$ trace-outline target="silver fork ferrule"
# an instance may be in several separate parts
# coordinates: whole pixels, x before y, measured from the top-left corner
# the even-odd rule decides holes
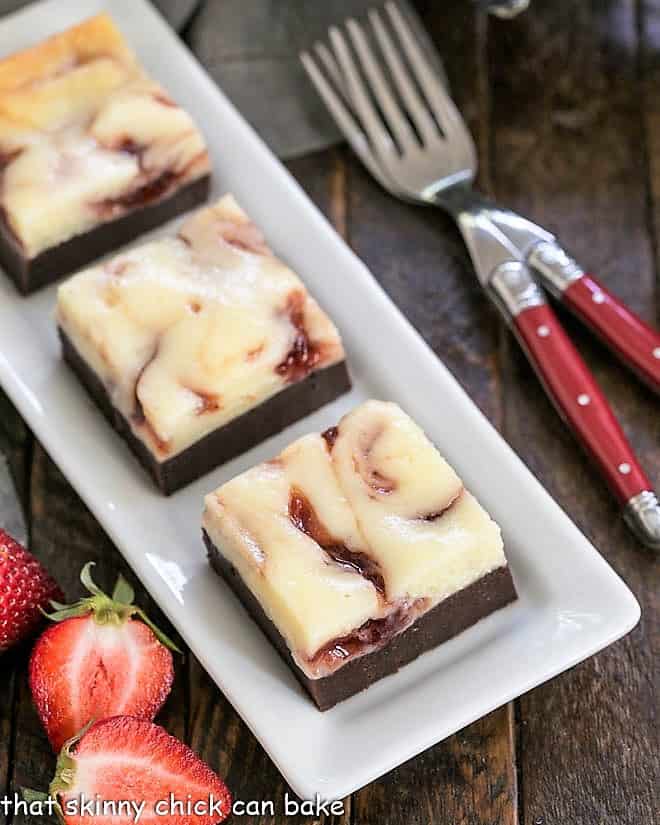
[[[542,291],[531,275],[527,266],[522,261],[508,261],[498,266],[493,272],[488,283],[488,287],[507,320],[512,320],[522,312],[532,307],[545,305],[546,301]]]
[[[500,2],[492,2],[488,3],[491,14],[504,19],[511,19],[527,9],[529,5],[529,0],[500,0]]]
[[[629,500],[625,506],[623,513],[624,519],[631,530],[640,541],[648,548],[655,551],[660,550],[660,504],[656,495],[653,491],[647,490],[640,493]]]
[[[555,242],[540,241],[529,251],[527,263],[539,273],[543,280],[543,285],[558,299],[566,289],[583,276],[584,272],[575,261]]]

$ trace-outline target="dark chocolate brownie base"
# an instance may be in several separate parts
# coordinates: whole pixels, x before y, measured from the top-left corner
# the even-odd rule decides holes
[[[206,201],[210,190],[210,174],[181,188],[172,194],[154,203],[137,209],[117,219],[99,225],[88,232],[74,237],[41,253],[32,259],[25,258],[19,243],[9,229],[5,219],[0,220],[0,263],[22,294],[28,294],[56,281],[60,276],[71,273],[107,253]]]
[[[329,677],[315,680],[307,678],[296,664],[284,639],[235,569],[212,542],[204,530],[203,535],[213,569],[224,578],[246,609],[288,664],[296,677],[313,699],[319,710],[324,711],[366,688],[383,677],[394,673],[420,655],[455,636],[497,610],[516,600],[517,596],[508,566],[501,567],[448,598],[424,615],[406,631],[394,637],[384,648],[351,661]]]
[[[80,355],[64,332],[59,329],[64,358],[117,432],[121,435],[164,494],[168,495],[197,479],[216,467],[245,452],[257,444],[318,409],[348,391],[351,385],[345,361],[313,373],[306,378],[287,387],[271,398],[220,428],[210,433],[181,453],[163,462],[158,462],[141,439],[135,436],[127,419],[114,407],[104,385]]]

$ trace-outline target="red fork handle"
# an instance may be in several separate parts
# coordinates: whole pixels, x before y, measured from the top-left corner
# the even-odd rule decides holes
[[[655,393],[660,393],[660,333],[647,324],[623,304],[592,276],[585,274],[576,262],[554,241],[540,241],[528,253],[529,264],[542,276],[544,286],[590,327],[616,355],[640,377]]]
[[[585,274],[566,288],[561,296],[562,302],[587,324],[635,373],[657,393],[660,393],[660,333],[647,324],[623,304],[593,277]]]
[[[560,324],[553,310],[546,304],[525,308],[511,320],[515,331],[530,361],[534,367],[548,395],[584,449],[600,470],[612,492],[624,506],[643,491],[651,491],[652,487],[600,388]]]
[[[487,292],[512,328],[541,380],[549,397],[565,420],[583,448],[600,470],[609,487],[621,504],[625,521],[641,542],[652,551],[660,551],[660,503],[608,403],[592,375],[564,331],[524,261],[513,258],[499,262],[491,271],[485,285]],[[572,282],[577,280],[577,266],[555,244],[545,244],[555,258],[558,252],[565,270],[558,273],[561,278],[566,272]],[[567,287],[546,264],[545,256],[531,257],[534,268],[540,272],[545,267],[551,274],[544,280],[555,286]],[[493,249],[501,256],[501,246],[493,246],[493,231],[483,233],[490,246],[483,244],[485,251],[494,257]],[[478,264],[477,273],[482,272],[488,256],[473,253]]]

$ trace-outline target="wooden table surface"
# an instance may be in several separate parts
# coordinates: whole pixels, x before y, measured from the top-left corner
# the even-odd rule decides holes
[[[597,474],[587,464],[550,406],[514,341],[480,293],[458,233],[443,214],[397,203],[376,187],[344,148],[291,162],[293,173],[492,422],[636,594],[643,608],[642,622],[630,635],[595,657],[478,722],[353,795],[333,824],[478,825],[647,825],[653,822],[660,778],[654,666],[658,655],[658,565],[631,538]],[[575,255],[647,320],[657,324],[660,233],[660,4],[655,0],[532,0],[531,10],[510,23],[475,14],[467,0],[418,3],[446,62],[454,93],[479,143],[482,188],[558,233]],[[0,399],[0,446],[8,451],[30,521],[32,550],[59,579],[71,599],[78,595],[77,576],[84,561],[97,561],[99,582],[109,588],[119,569],[135,581],[115,548],[6,400]],[[286,787],[272,763],[192,655],[179,662],[175,688],[159,720],[172,732],[186,741],[224,777],[237,799],[274,799],[278,810]],[[46,787],[55,763],[32,706],[26,680],[27,649],[0,658],[0,788]],[[576,324],[565,318],[568,329],[606,392],[657,488],[660,484],[660,421],[658,401]],[[240,817],[240,822],[284,822],[280,813],[273,817]],[[161,622],[162,618],[138,585],[139,598]]]

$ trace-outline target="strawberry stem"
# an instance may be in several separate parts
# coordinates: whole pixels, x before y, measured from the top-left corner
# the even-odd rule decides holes
[[[77,734],[65,742],[57,758],[55,774],[49,786],[49,796],[56,800],[58,817],[65,824],[64,816],[59,801],[59,795],[68,792],[75,783],[76,773],[76,759],[71,755],[71,750],[85,734],[93,723],[91,719]]]
[[[80,580],[91,595],[80,599],[71,605],[64,605],[58,602],[51,602],[53,613],[43,613],[49,620],[57,622],[92,614],[95,621],[101,625],[109,624],[122,625],[134,616],[139,617],[151,630],[159,641],[168,648],[178,653],[183,654],[176,644],[149,619],[143,609],[133,604],[134,594],[133,589],[123,576],[119,575],[111,598],[92,581],[91,570],[95,562],[88,562],[81,571]]]
[[[90,720],[77,734],[65,742],[57,758],[55,774],[49,786],[48,793],[27,788],[20,789],[26,802],[37,801],[44,801],[48,799],[53,799],[55,803],[54,808],[61,825],[66,825],[64,814],[59,801],[59,795],[67,792],[74,786],[76,777],[76,761],[71,752],[72,749],[87,732],[95,720]]]

